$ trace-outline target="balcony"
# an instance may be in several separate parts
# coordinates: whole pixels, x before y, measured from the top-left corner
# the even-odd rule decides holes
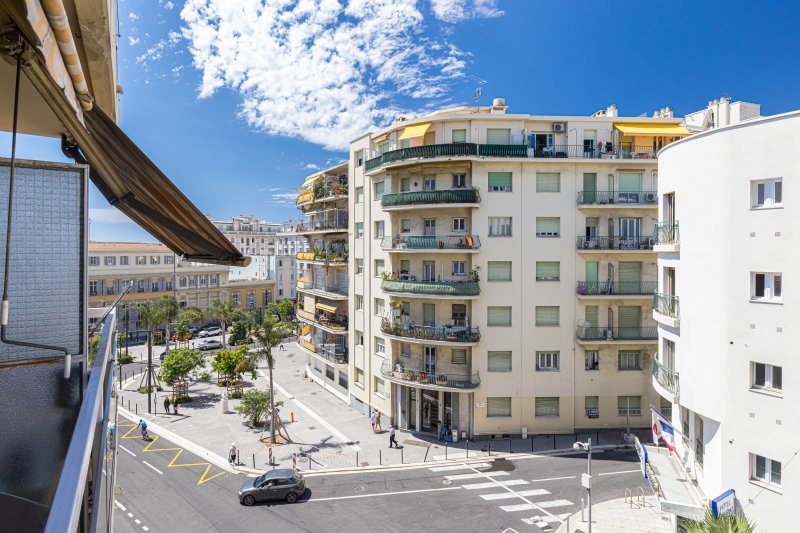
[[[480,247],[480,240],[478,236],[468,235],[426,236],[398,235],[400,236],[384,236],[381,242],[381,246],[383,250],[399,252],[416,252],[432,250],[438,250],[446,252],[476,252]]]
[[[655,291],[657,287],[657,282],[644,282],[640,281],[620,282],[607,281],[603,282],[591,282],[579,281],[577,284],[577,294],[579,297],[584,296],[651,296]]]
[[[320,312],[314,313],[304,309],[298,309],[296,312],[297,317],[304,321],[309,322],[326,331],[339,334],[346,333],[348,324],[347,317],[342,315],[338,315],[334,317],[330,316],[326,313]],[[323,304],[317,304],[318,306]]]
[[[381,375],[390,381],[403,385],[427,389],[446,390],[461,390],[478,388],[480,384],[480,379],[478,371],[472,374],[452,374],[429,372],[422,371],[417,369],[407,368],[401,363],[392,364],[385,361],[381,367]]]
[[[661,252],[675,252],[679,251],[680,240],[679,235],[679,226],[678,222],[659,222],[656,226],[653,239],[656,251]]]
[[[304,204],[319,203],[346,198],[348,193],[348,185],[345,183],[334,183],[318,187],[311,191],[306,192],[298,196],[296,203],[298,207]]]
[[[450,144],[438,144],[404,148],[388,151],[377,157],[367,160],[365,164],[365,171],[369,172],[391,162],[414,159],[455,156],[474,156],[478,154],[478,148],[476,144],[472,143],[452,143]]]
[[[316,283],[300,278],[297,283],[296,288],[298,292],[302,292],[334,300],[342,300],[348,298],[348,288],[345,286],[343,287],[337,284],[324,284]]]
[[[442,325],[423,326],[411,324],[402,324],[384,319],[381,324],[381,332],[389,336],[411,342],[426,344],[448,344],[475,345],[480,341],[480,333],[479,328],[469,328],[462,326],[448,324]]]
[[[327,362],[343,365],[349,364],[348,353],[346,345],[339,343],[313,343],[305,339],[299,338],[297,344],[302,350]]]
[[[678,327],[680,318],[679,313],[679,298],[676,296],[655,292],[653,296],[652,308],[654,318],[659,322],[672,327]]]
[[[646,341],[656,341],[658,337],[656,326],[613,327],[591,326],[586,327],[580,326],[576,328],[576,335],[579,342],[586,343],[612,343]]]
[[[381,285],[381,289],[385,292],[391,294],[425,297],[427,296],[438,297],[448,297],[463,298],[478,297],[480,294],[480,288],[478,282],[474,281],[408,281],[388,279],[384,279]]]
[[[295,227],[295,232],[300,233],[342,232],[348,230],[348,211],[345,209],[331,209],[323,211],[317,212],[310,216],[303,222],[299,224]]]
[[[319,250],[309,252],[301,252],[296,255],[297,260],[321,264],[338,266],[347,264],[349,256],[349,252],[327,252]]]
[[[679,398],[679,373],[669,369],[661,364],[658,360],[654,360],[652,370],[654,389],[663,397],[670,400],[675,404]]]
[[[390,194],[383,194],[381,201],[382,207],[386,210],[397,210],[402,209],[417,208],[425,206],[436,206],[447,205],[455,207],[476,207],[480,200],[477,190],[464,188],[462,189],[455,189],[435,191],[413,191]]]
[[[579,251],[586,252],[611,251],[653,251],[653,241],[652,237],[635,236],[623,237],[590,237],[580,236],[577,240],[576,246]]]
[[[582,191],[577,193],[577,202],[578,206],[591,207],[657,207],[658,194],[654,191],[642,191],[632,192],[610,191]]]

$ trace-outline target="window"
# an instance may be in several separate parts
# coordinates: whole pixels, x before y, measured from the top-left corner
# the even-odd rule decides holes
[[[453,218],[452,225],[452,231],[457,232],[466,232],[466,218],[460,217],[458,218]]]
[[[436,219],[425,218],[427,219],[423,219],[423,235],[428,236],[436,236]]]
[[[704,438],[703,419],[699,415],[695,414],[695,458],[697,463],[702,467],[704,463]]]
[[[782,391],[782,367],[770,364],[751,362],[752,374],[752,389],[765,389],[779,392]]]
[[[355,335],[355,345],[363,347],[364,335],[362,331],[356,330],[354,331]]]
[[[90,256],[89,259],[89,265],[92,266],[99,266],[99,256]]]
[[[454,325],[461,326],[466,326],[466,304],[451,304],[451,318]]]
[[[187,287],[187,278],[185,277],[180,277],[179,280],[179,286],[182,287]]]
[[[751,273],[751,300],[760,301],[769,301],[780,302],[782,299],[782,273]]]
[[[560,192],[560,173],[549,173],[537,172],[536,177],[536,192]]]
[[[491,192],[512,192],[512,172],[488,172],[488,190]]]
[[[89,284],[89,294],[90,296],[94,296],[98,295],[98,285],[99,285],[98,281],[90,281]]]
[[[364,382],[364,372],[361,368],[355,367],[355,382],[363,386]]]
[[[382,356],[385,356],[385,341],[384,339],[379,337],[375,337],[374,341],[375,349],[375,353]]]
[[[375,376],[374,379],[374,392],[379,395],[384,396],[386,395],[386,387],[385,382],[382,378]]]
[[[488,217],[489,225],[489,236],[512,236],[512,217]]]
[[[536,351],[536,371],[560,371],[560,352],[542,352]]]
[[[641,416],[641,396],[618,396],[618,416]]]
[[[356,238],[363,238],[364,234],[363,222],[358,222],[355,224],[356,234]]]
[[[487,266],[487,280],[491,282],[505,282],[512,281],[512,261],[488,261]]]
[[[585,352],[585,370],[599,370],[599,351],[594,350],[590,350]]]
[[[374,276],[378,277],[383,275],[384,271],[385,273],[384,260],[382,259],[377,259],[375,260],[374,261]]]
[[[104,256],[104,265],[107,266],[112,266],[116,264],[116,257],[114,256]]]
[[[410,270],[410,260],[401,260],[400,263],[400,273],[403,274],[408,274]]]
[[[355,152],[355,166],[358,167],[362,166],[364,163],[364,150],[359,150]]]
[[[411,301],[404,301],[403,300],[402,305],[400,312],[401,316],[410,316],[411,305]]]
[[[487,351],[488,369],[489,372],[510,372],[512,369],[512,351]]]
[[[389,149],[389,143],[387,142],[385,142],[380,144],[379,143],[378,148],[379,152],[382,154],[386,153]]]
[[[401,192],[405,192],[410,191],[410,178],[408,177],[403,177],[405,178],[401,178],[400,185],[400,190]]]
[[[355,261],[355,273],[356,275],[363,274],[364,267],[363,258],[356,258]]]
[[[363,310],[363,295],[356,294],[355,296],[355,300],[354,305],[355,310]]]
[[[164,264],[173,264],[174,262],[174,256],[164,256]]]
[[[452,261],[452,274],[455,276],[466,276],[466,261]]]
[[[120,256],[120,265],[128,265],[129,263],[129,257],[127,256]]]
[[[556,261],[536,261],[536,281],[560,281],[560,263]]]
[[[375,182],[373,192],[374,190],[374,200],[376,201],[381,200],[382,197],[384,193],[384,188],[385,184],[384,180],[379,182]]]
[[[641,355],[639,351],[620,351],[618,354],[618,370],[641,370],[640,361]]]
[[[584,401],[585,405],[585,413],[587,418],[599,418],[599,396],[586,396]]]
[[[559,409],[560,411],[559,401],[559,397],[535,397],[535,417],[556,417],[560,416]]]
[[[453,129],[452,132],[452,143],[466,143],[466,129]]]
[[[780,487],[782,482],[781,475],[782,466],[781,462],[769,459],[760,455],[750,454],[751,464],[751,479],[753,480]]]
[[[751,182],[751,194],[752,200],[751,205],[753,208],[776,207],[782,206],[782,178],[756,181]]]
[[[453,174],[453,188],[465,188],[466,186],[466,175],[464,174]]]
[[[451,355],[451,364],[466,365],[467,361],[466,349],[459,349],[453,348]]]
[[[240,294],[237,292],[233,292],[235,293],[231,293],[231,300],[234,304],[238,306],[240,303]]]
[[[558,237],[560,234],[560,217],[536,217],[536,237]]]
[[[409,219],[401,219],[400,229],[400,233],[410,233],[411,231],[411,220]]]
[[[384,299],[380,298],[375,298],[374,301],[374,309],[375,315],[382,316],[384,315],[385,309],[385,303]]]
[[[160,264],[161,257],[159,256],[151,256],[150,259],[150,263],[151,265],[155,265]]]
[[[487,397],[486,405],[487,411],[487,417],[511,417],[511,397]]]
[[[375,232],[374,238],[383,238],[384,236],[384,231],[385,225],[384,221],[378,221],[374,222],[374,234]]]
[[[146,256],[136,256],[136,265],[145,265],[147,260]]]
[[[512,308],[509,306],[487,306],[487,326],[495,326],[510,327],[512,324]]]
[[[559,326],[559,306],[535,306],[535,326]]]
[[[436,179],[435,175],[424,176],[423,185],[423,190],[428,191],[432,191],[436,190]]]
[[[661,397],[659,404],[659,409],[661,413],[665,415],[668,419],[672,419],[672,402],[668,399]]]
[[[356,204],[363,203],[364,199],[364,190],[363,186],[359,186],[361,187],[356,187],[355,192],[355,202]]]
[[[411,355],[411,346],[410,344],[405,342],[401,342],[400,345],[400,355],[404,357],[410,357]]]
[[[511,129],[497,129],[487,128],[486,132],[487,136],[486,144],[495,144],[506,145],[511,144]]]

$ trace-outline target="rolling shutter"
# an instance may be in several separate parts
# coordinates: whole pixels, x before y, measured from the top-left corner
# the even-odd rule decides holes
[[[511,416],[511,397],[487,397],[486,403],[487,411],[487,417],[506,417]]]
[[[558,236],[560,233],[560,217],[536,217],[536,232],[537,236]]]
[[[512,172],[488,172],[488,190],[496,192],[498,191],[511,192],[512,190]]]
[[[467,362],[466,349],[452,349],[452,355],[451,364],[466,364]]]
[[[544,261],[536,261],[536,280],[552,281],[556,281],[560,279],[560,262]]]
[[[590,323],[590,327],[594,328],[598,326],[599,306],[587,306],[585,309],[585,320]]]
[[[425,326],[435,326],[435,304],[423,304],[423,322]]]
[[[536,306],[535,311],[536,326],[559,326],[559,306]]]
[[[512,364],[511,351],[487,351],[488,371],[499,372],[509,372],[512,368]]]
[[[589,261],[585,263],[585,280],[587,284],[592,283],[597,283],[599,279],[598,270],[599,272],[599,262],[595,261]]]
[[[637,337],[640,335],[641,317],[641,306],[619,306],[618,329],[618,337]]]
[[[488,281],[512,281],[512,263],[509,261],[488,261]]]
[[[559,416],[559,397],[537,397],[535,400],[535,416]]]
[[[619,283],[632,282],[639,283],[641,280],[641,262],[619,262]]]
[[[511,306],[489,306],[487,309],[487,322],[488,326],[511,326]]]
[[[619,188],[620,192],[641,192],[641,187],[642,173],[621,173],[619,175]]]
[[[536,192],[560,192],[560,173],[543,173],[537,172],[536,177]]]
[[[487,144],[493,144],[506,145],[510,144],[510,138],[511,136],[510,129],[493,129],[489,128],[487,131]]]

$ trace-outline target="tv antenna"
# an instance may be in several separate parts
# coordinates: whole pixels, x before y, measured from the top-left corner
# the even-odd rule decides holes
[[[482,88],[486,83],[485,79],[484,81],[479,79],[476,86],[474,100],[475,104],[478,105],[482,96]]]

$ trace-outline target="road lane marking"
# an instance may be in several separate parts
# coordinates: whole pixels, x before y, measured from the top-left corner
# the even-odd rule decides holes
[[[501,510],[508,512],[527,511],[539,508],[543,509],[562,506],[573,505],[570,501],[561,499],[561,500],[538,502],[535,504],[523,504],[500,506]]]
[[[500,481],[492,481],[481,483],[476,483],[472,484],[462,485],[463,488],[469,490],[476,490],[495,487],[500,486],[507,487],[505,486],[521,485],[528,484],[528,481],[519,479],[514,480]],[[491,480],[492,478],[484,474],[481,476]]]
[[[146,526],[142,526],[142,529],[145,531],[149,531],[149,528]]]
[[[531,525],[546,524],[550,522],[554,522],[561,521],[565,520],[571,514],[567,513],[542,517],[538,516],[534,516],[529,518],[520,519],[525,523]]]
[[[454,481],[481,478],[484,476],[480,473],[472,473],[468,474],[447,475],[443,478]],[[492,472],[493,477],[510,475],[510,472],[499,471],[497,472]]]
[[[530,481],[533,482],[538,482],[551,481],[560,480],[571,479],[575,479],[578,477],[576,476],[564,476],[566,477],[548,478],[532,480]]]
[[[137,525],[141,524],[141,521],[138,519],[134,519],[134,521]]]
[[[163,475],[163,472],[158,469],[152,465],[145,461],[143,461],[141,462],[155,471],[159,474]]]
[[[467,452],[462,452],[455,451],[444,454],[433,455],[433,460],[440,460],[461,459],[467,459]],[[474,451],[472,456],[476,456],[478,452]]]
[[[175,451],[176,453],[168,465],[168,468],[179,467],[205,466],[206,467],[197,483],[198,486],[203,484],[225,473],[224,471],[218,473],[212,476],[208,476],[208,473],[212,466],[210,462],[204,461],[192,463],[175,463],[185,450],[179,447],[155,448],[150,448],[160,439],[160,435],[154,435],[152,440],[143,450],[143,452]]]
[[[388,496],[432,492],[454,490],[460,490],[462,486],[457,486],[453,487],[448,487],[428,489],[424,489],[405,491],[388,492],[384,493],[354,495],[350,496],[345,496],[321,498],[312,498],[308,500],[309,503],[317,501],[327,501],[351,499],[386,496]]]
[[[120,501],[115,500],[115,504],[118,508],[124,512],[128,510],[119,502]]]
[[[633,470],[622,471],[614,472],[600,473],[599,476],[605,476],[610,475],[625,474],[630,473],[641,472],[641,469],[635,469]]]
[[[136,454],[121,445],[119,445],[119,448],[126,452],[134,457],[136,457]]]
[[[428,468],[433,472],[441,472],[463,470],[469,468],[464,465],[454,465],[452,466],[432,467]],[[491,465],[488,463],[477,463],[472,465],[476,468],[488,467]]]
[[[502,493],[489,494],[481,495],[481,498],[488,501],[494,500],[516,498],[517,495],[522,496],[538,496],[547,495],[551,493],[544,489],[531,489],[533,490],[520,491],[513,493],[504,492]]]

